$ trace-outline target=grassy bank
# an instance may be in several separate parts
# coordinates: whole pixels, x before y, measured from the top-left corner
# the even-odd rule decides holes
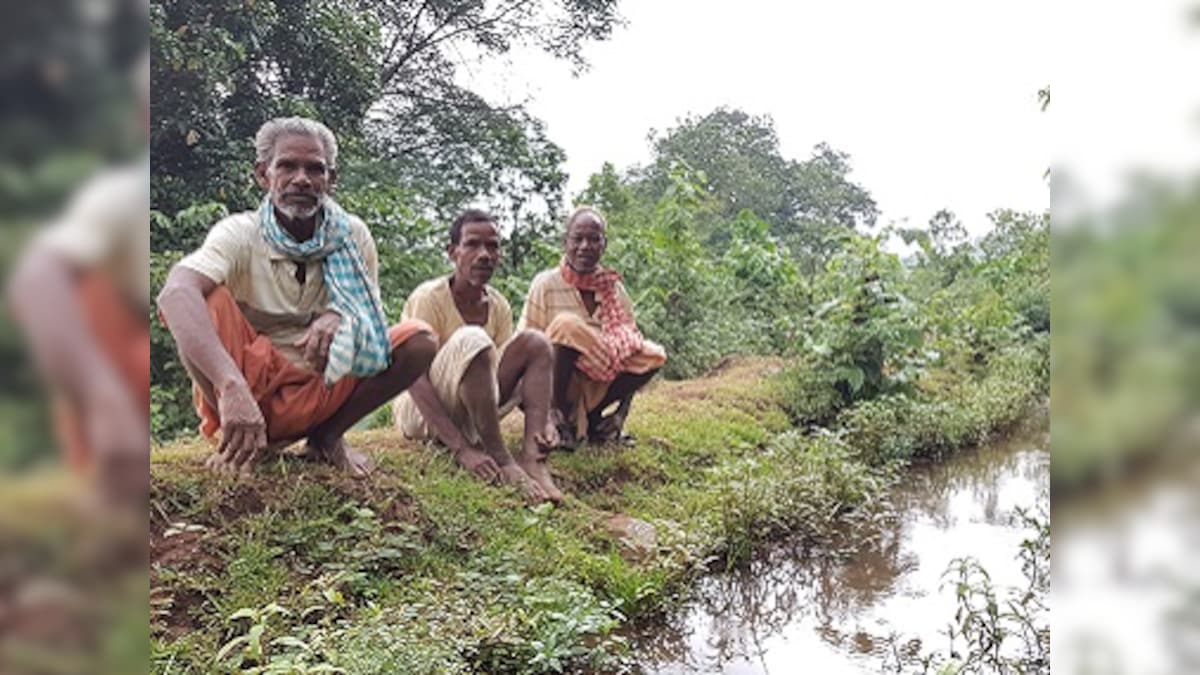
[[[387,430],[365,432],[351,439],[380,460],[380,471],[368,483],[344,479],[320,467],[283,460],[238,483],[215,479],[201,468],[206,447],[195,441],[156,450],[153,461],[151,594],[153,672],[397,673],[556,672],[584,667],[619,671],[626,651],[614,628],[669,607],[696,573],[746,559],[762,541],[785,534],[820,536],[831,524],[880,495],[903,460],[976,442],[1018,418],[1045,391],[1031,350],[1019,350],[997,360],[986,376],[965,379],[916,396],[878,398],[838,412],[825,430],[794,430],[787,373],[778,359],[738,359],[702,379],[657,383],[637,401],[628,427],[641,440],[636,448],[589,448],[552,458],[556,476],[570,496],[562,507],[525,508],[515,491],[482,486],[455,469],[445,453],[403,441]]]

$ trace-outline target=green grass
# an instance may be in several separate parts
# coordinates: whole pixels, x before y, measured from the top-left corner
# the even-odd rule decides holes
[[[747,560],[765,541],[785,535],[819,537],[849,512],[881,496],[899,461],[932,448],[980,439],[1039,395],[1026,377],[965,383],[933,402],[887,401],[843,412],[835,433],[814,436],[792,431],[779,360],[744,358],[706,379],[657,383],[635,401],[628,429],[640,439],[636,448],[587,448],[551,457],[553,472],[569,498],[560,507],[527,508],[514,490],[481,485],[456,468],[444,452],[413,444],[382,428],[358,433],[350,440],[380,461],[373,479],[358,483],[320,467],[282,459],[239,484],[203,472],[204,443],[192,440],[156,450],[152,463],[152,659],[156,673],[279,672],[405,673],[619,671],[628,651],[616,628],[671,607],[697,573]],[[607,522],[619,513],[653,524],[656,538],[650,549],[619,539]],[[882,453],[875,439],[901,437]],[[511,419],[504,427],[514,444],[518,427]]]

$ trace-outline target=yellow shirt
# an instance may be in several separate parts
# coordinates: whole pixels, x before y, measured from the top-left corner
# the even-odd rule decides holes
[[[444,345],[457,330],[466,324],[455,303],[450,288],[451,275],[446,275],[421,283],[409,296],[402,311],[402,319],[415,318],[428,322],[438,336],[439,344]],[[487,322],[482,327],[497,346],[503,346],[513,335],[513,319],[511,307],[501,292],[489,285],[485,289],[489,308]]]
[[[293,343],[302,336],[312,320],[329,306],[329,294],[324,281],[322,260],[306,262],[305,283],[301,284],[296,277],[298,263],[268,243],[261,232],[257,210],[228,216],[212,227],[202,247],[187,256],[178,264],[202,274],[216,283],[225,285],[242,308],[247,318],[257,331],[268,336],[277,349],[299,367],[311,368]],[[358,247],[374,291],[378,294],[378,260],[375,242],[366,225],[352,214],[349,218],[351,235]]]

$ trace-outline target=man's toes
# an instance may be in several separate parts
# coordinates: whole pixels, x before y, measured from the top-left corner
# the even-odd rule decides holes
[[[542,487],[533,481],[531,481],[525,485],[525,492],[527,500],[536,505],[545,502],[550,498]]]

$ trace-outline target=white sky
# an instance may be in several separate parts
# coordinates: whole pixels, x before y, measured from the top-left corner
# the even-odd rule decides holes
[[[854,178],[872,192],[882,211],[881,223],[903,220],[922,226],[938,208],[952,208],[975,235],[987,229],[986,213],[999,207],[1038,211],[1048,206],[1049,192],[1042,173],[1053,162],[1058,176],[1069,176],[1078,209],[1104,207],[1124,194],[1127,175],[1139,171],[1175,177],[1200,173],[1200,92],[1186,76],[1200,51],[1200,21],[1188,26],[1188,0],[1093,3],[1087,0],[963,2],[959,0],[824,0],[800,3],[765,0],[622,0],[621,10],[629,23],[609,40],[586,48],[591,70],[573,79],[568,65],[534,50],[517,51],[505,64],[494,60],[471,68],[467,78],[474,89],[500,103],[525,101],[568,155],[569,193],[574,196],[606,159],[621,169],[649,160],[648,130],[665,130],[689,113],[703,114],[722,104],[774,117],[784,156],[801,159],[821,140],[851,154]],[[1035,92],[1050,83],[1054,98],[1048,113],[1040,113]],[[1063,193],[1056,190],[1056,218]]]
[[[1052,18],[1056,25],[1074,27],[1054,51],[1052,119],[1055,171],[1066,170],[1073,190],[1060,190],[1056,179],[1055,218],[1105,207],[1127,192],[1127,177],[1140,172],[1171,179],[1191,178],[1200,173],[1200,89],[1195,78],[1188,75],[1200,56],[1200,20],[1188,18],[1200,8],[1195,0],[1147,0],[1093,3],[1086,0],[1058,0]]]
[[[667,129],[688,113],[703,114],[722,104],[773,117],[785,157],[807,158],[813,145],[823,140],[851,155],[852,178],[870,190],[882,210],[881,224],[904,219],[921,226],[940,208],[951,208],[976,235],[986,229],[985,213],[1001,207],[1040,211],[1048,206],[1050,192],[1042,174],[1050,164],[1049,115],[1041,113],[1035,93],[1051,81],[1051,38],[1044,3],[1027,0],[983,3],[954,0],[826,0],[814,2],[683,0],[623,1],[619,7],[629,23],[608,42],[590,45],[585,52],[592,69],[574,79],[567,64],[532,50],[516,51],[508,61],[474,66],[467,77],[472,88],[497,102],[527,102],[532,113],[546,122],[549,137],[567,151],[568,193],[574,196],[606,159],[621,169],[650,160],[647,132]]]

